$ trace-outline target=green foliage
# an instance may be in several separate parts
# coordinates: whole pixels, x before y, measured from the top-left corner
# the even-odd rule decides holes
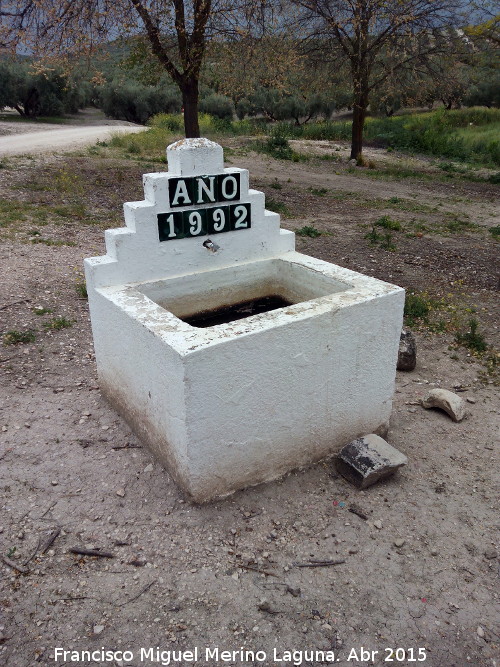
[[[495,239],[500,240],[500,226],[490,227],[489,231]]]
[[[374,226],[381,227],[388,230],[397,231],[401,231],[401,222],[391,219],[390,216],[385,215],[378,219],[374,224]]]
[[[457,333],[454,340],[460,345],[464,346],[475,352],[480,353],[484,352],[487,348],[487,344],[484,338],[484,336],[477,331],[479,324],[475,318],[469,319],[469,331],[462,333]]]
[[[232,121],[235,111],[234,104],[230,98],[219,94],[214,93],[202,99],[199,106],[200,111],[208,114],[215,118]]]
[[[328,189],[326,188],[315,188],[311,187],[307,189],[314,195],[317,196],[324,196],[328,193]]]
[[[280,121],[293,120],[297,126],[319,117],[329,118],[335,106],[334,102],[330,96],[312,91],[306,94],[285,93],[275,88],[258,86],[251,95],[238,101],[236,108],[237,117],[241,120],[247,116],[256,116],[261,115],[273,121]]]
[[[411,326],[415,324],[416,320],[420,320],[427,321],[432,305],[432,301],[428,298],[426,294],[417,294],[413,292],[407,292],[405,300],[404,311],[404,316],[408,325]]]
[[[369,240],[370,244],[377,245],[382,249],[392,252],[395,252],[397,248],[393,242],[393,236],[391,231],[388,231],[384,234],[380,234],[375,227],[380,227],[387,230],[399,231],[401,230],[401,226],[399,222],[393,220],[388,216],[383,216],[374,223],[370,232],[365,235],[365,239]]]
[[[500,109],[471,108],[449,111],[442,109],[433,112],[396,116],[388,118],[367,118],[364,135],[366,141],[389,148],[429,154],[454,159],[495,165],[500,164]],[[326,121],[300,126],[282,122],[277,126],[282,137],[316,140],[342,140],[349,141],[351,137],[351,123]]]
[[[270,198],[266,198],[266,209],[280,214],[285,216],[289,216],[290,212],[288,208],[284,203],[276,201]]]
[[[314,227],[315,226],[303,226],[303,227],[295,231],[296,235],[300,236],[305,237],[315,238],[320,236],[322,232]]]
[[[495,184],[500,184],[500,172],[496,172],[496,173],[489,176],[487,180],[488,180],[488,182]]]
[[[11,330],[6,332],[3,337],[3,344],[7,346],[8,345],[24,344],[34,342],[36,338],[35,334],[32,330],[22,331],[15,330]]]
[[[168,113],[179,112],[181,108],[180,93],[176,87],[163,85],[153,86],[147,86],[135,81],[113,80],[100,88],[98,104],[108,117],[124,120],[144,125],[154,115],[163,112]]]
[[[36,315],[40,315],[49,314],[53,312],[53,310],[49,308],[41,307],[36,307],[32,309],[33,311]]]
[[[17,62],[13,61],[6,61],[0,62],[0,108],[7,106],[13,107],[23,116],[31,118],[45,116],[60,116],[66,113],[73,113],[87,105],[90,101],[90,86],[81,80],[70,78],[60,71],[54,68],[48,68],[35,70],[29,60]]]
[[[75,285],[75,289],[77,293],[79,298],[84,299],[88,299],[88,295],[86,283],[82,281],[78,281]]]
[[[60,317],[58,318],[54,318],[47,322],[43,324],[44,328],[47,330],[61,330],[72,326],[74,322],[64,317]]]

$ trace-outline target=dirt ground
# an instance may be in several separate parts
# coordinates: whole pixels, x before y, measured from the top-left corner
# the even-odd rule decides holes
[[[34,341],[1,346],[0,498],[0,664],[9,667],[64,665],[231,665],[424,665],[428,667],[500,666],[498,512],[498,346],[498,243],[488,229],[499,224],[495,185],[446,176],[429,161],[370,150],[380,171],[348,166],[345,146],[294,146],[303,153],[323,150],[337,160],[277,161],[252,152],[247,144],[223,140],[230,165],[250,168],[251,187],[264,190],[271,206],[284,212],[282,226],[291,229],[317,228],[320,237],[297,236],[297,250],[426,294],[433,306],[428,322],[414,323],[419,358],[414,372],[397,374],[389,442],[407,455],[410,464],[391,479],[361,492],[338,476],[330,460],[202,507],[189,504],[168,476],[99,394],[87,303],[82,292],[82,259],[104,253],[103,229],[121,224],[121,202],[142,199],[141,174],[165,167],[118,157],[104,148],[73,154],[8,157],[0,171],[1,334],[31,332]],[[457,424],[441,411],[423,409],[418,403],[431,386],[454,390],[467,402],[468,418]],[[481,357],[454,341],[473,316],[490,347]],[[365,237],[384,214],[402,225],[374,243]],[[386,166],[417,170],[412,178],[382,173]],[[299,567],[313,559],[346,561],[332,567]],[[99,549],[113,557],[74,555],[72,548]]]

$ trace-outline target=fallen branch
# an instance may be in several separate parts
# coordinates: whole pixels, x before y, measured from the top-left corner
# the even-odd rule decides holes
[[[280,576],[275,573],[266,570],[262,570],[256,567],[254,567],[247,565],[239,564],[235,564],[240,568],[259,573],[260,574],[264,574],[270,576],[276,577]]]
[[[24,299],[19,301],[9,303],[2,306],[0,306],[0,311],[3,310],[4,310],[14,305],[17,305],[22,303],[29,302],[29,300],[28,299]]]
[[[118,606],[120,607],[130,603],[136,600],[137,599],[151,588],[156,582],[157,581],[153,581],[148,584],[142,589],[140,591],[137,595],[129,599],[122,603],[117,604],[114,606]]]
[[[62,529],[58,528],[57,528],[50,533],[43,545],[41,549],[41,553],[44,555],[53,544],[59,535]]]
[[[106,552],[98,550],[88,549],[74,547],[69,549],[69,552],[74,554],[87,556],[91,556],[107,558],[114,558],[114,555],[109,552]]]
[[[1,559],[6,565],[20,573],[25,574],[29,572],[28,568],[20,564],[18,564],[6,556],[0,556]]]
[[[368,515],[356,505],[352,505],[348,508],[349,512],[350,512],[360,517],[361,519],[366,520],[368,519]]]
[[[306,568],[321,567],[328,567],[343,564],[347,561],[343,559],[339,560],[331,560],[327,561],[327,560],[322,561],[318,560],[311,560],[306,563],[292,563],[296,567]]]
[[[125,445],[117,446],[113,446],[112,449],[115,450],[129,449],[142,448],[142,446],[140,445],[136,445],[128,443]]]

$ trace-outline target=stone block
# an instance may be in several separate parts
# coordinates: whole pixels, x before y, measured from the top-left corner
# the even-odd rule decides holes
[[[337,457],[336,466],[339,473],[349,481],[359,488],[363,489],[394,474],[398,468],[407,464],[407,457],[380,437],[374,434],[369,434],[354,440],[342,448]]]

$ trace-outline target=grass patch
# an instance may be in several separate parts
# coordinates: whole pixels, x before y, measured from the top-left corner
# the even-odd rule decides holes
[[[286,217],[291,217],[289,208],[285,204],[281,202],[276,201],[271,198],[267,198],[265,205],[266,209],[277,213],[282,215]]]
[[[440,109],[430,112],[400,115],[389,118],[370,118],[366,120],[364,136],[367,143],[413,153],[421,153],[448,159],[464,161],[490,166],[500,165],[500,109],[477,108],[450,110]],[[351,130],[351,123],[326,121],[297,127],[291,123],[279,123],[280,133],[287,138],[322,140],[350,140]],[[461,167],[456,165],[449,170],[461,171]],[[370,169],[370,175],[374,175],[379,169]]]
[[[53,312],[53,309],[42,307],[34,307],[32,310],[35,314],[40,316],[42,315],[49,314]]]
[[[308,190],[310,192],[314,195],[317,196],[324,196],[329,193],[327,188],[317,188],[309,187]]]
[[[450,218],[444,223],[444,230],[453,233],[457,233],[469,230],[470,231],[478,226],[471,222],[460,218],[457,215],[451,214]]]
[[[409,292],[406,295],[404,309],[404,314],[405,320],[408,326],[413,326],[418,319],[427,323],[429,314],[434,305],[434,301],[429,298],[427,294],[420,294]]]
[[[468,321],[469,326],[469,330],[464,333],[458,332],[455,337],[455,340],[458,344],[466,347],[474,352],[479,353],[485,352],[488,347],[483,335],[477,332],[479,324],[475,318],[473,318]]]
[[[69,246],[74,247],[77,245],[75,242],[71,241],[48,239],[38,236],[30,239],[32,244],[43,244],[47,246]]]
[[[281,190],[283,187],[281,183],[276,179],[276,180],[271,183],[270,186],[272,188],[276,190]]]
[[[69,320],[63,316],[58,318],[54,318],[47,322],[43,324],[44,327],[47,331],[52,330],[61,330],[73,326],[74,322],[73,320]]]
[[[400,222],[392,219],[390,216],[383,216],[373,223],[371,231],[366,234],[364,238],[368,240],[370,244],[379,246],[380,248],[394,253],[397,249],[393,241],[393,231],[401,231],[402,227]],[[386,233],[380,233],[377,229],[382,229],[386,230]]]
[[[82,299],[88,299],[88,295],[86,283],[82,281],[78,281],[75,285],[75,289],[79,298]]]
[[[496,240],[500,240],[500,226],[497,226],[489,228],[489,232]]]
[[[378,219],[373,225],[381,228],[393,231],[401,231],[402,227],[400,222],[391,218],[386,215]]]
[[[3,337],[3,344],[7,346],[8,345],[27,344],[35,341],[36,337],[35,333],[31,330],[23,331],[12,330],[5,333]]]
[[[7,199],[0,198],[0,227],[6,227],[22,222],[31,221],[40,226],[44,226],[49,222],[53,222],[57,224],[58,220],[76,219],[85,224],[93,224],[93,220],[88,216],[84,204],[80,203],[52,206],[44,204],[34,204]],[[72,245],[71,241],[59,244]],[[40,240],[35,242],[45,242]]]
[[[295,234],[299,236],[306,237],[314,238],[319,237],[322,233],[321,231],[317,229],[313,226],[303,226],[303,227],[295,231]]]
[[[384,234],[379,234],[376,229],[374,224],[371,231],[366,234],[364,238],[369,240],[370,244],[379,246],[380,248],[391,252],[395,252],[397,250],[396,246],[393,242],[393,236],[391,232],[388,232]]]

